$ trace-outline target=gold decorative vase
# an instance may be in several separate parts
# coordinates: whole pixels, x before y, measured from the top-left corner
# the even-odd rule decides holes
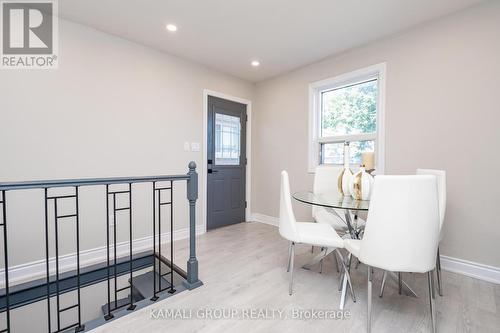
[[[349,147],[349,142],[346,141],[344,144],[344,166],[338,178],[338,191],[343,195],[350,195],[350,182],[353,174],[349,167],[350,154]]]
[[[364,166],[361,166],[359,171],[354,174],[351,179],[350,186],[350,193],[354,199],[359,200],[369,200],[371,194],[371,190],[373,187],[374,177],[367,173]]]

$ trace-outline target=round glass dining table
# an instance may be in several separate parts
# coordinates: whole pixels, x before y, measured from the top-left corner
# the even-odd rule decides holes
[[[370,202],[369,200],[357,200],[350,196],[341,194],[337,191],[333,191],[328,193],[317,194],[310,191],[301,191],[293,194],[292,197],[296,200],[300,202],[316,206],[320,206],[326,208],[332,208],[331,213],[338,215],[334,209],[344,210],[346,224],[352,238],[359,239],[359,231],[353,223],[351,216],[351,214],[356,216],[358,211],[368,211]]]
[[[301,202],[310,204],[320,206],[339,209],[343,209],[363,211],[367,211],[369,207],[370,200],[355,200],[352,196],[348,196],[341,194],[337,191],[321,194],[317,194],[310,191],[301,191],[293,194],[293,198]]]

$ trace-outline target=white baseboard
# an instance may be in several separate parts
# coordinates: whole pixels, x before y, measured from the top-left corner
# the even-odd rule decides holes
[[[486,265],[461,259],[441,255],[441,263],[442,269],[448,271],[485,281],[500,284],[500,268]],[[258,213],[251,213],[251,222],[258,222],[270,225],[277,226],[279,225],[279,220],[278,218]]]
[[[270,225],[277,226],[279,225],[279,219],[275,217],[269,216],[264,214],[256,213],[252,213],[251,216],[251,222],[258,222]]]
[[[461,259],[445,256],[441,255],[441,263],[442,269],[448,271],[460,274],[493,283],[500,284],[500,268],[486,265]]]
[[[46,277],[46,260],[40,260],[9,267],[9,285],[13,285],[41,278]],[[107,251],[106,246],[96,248],[87,250],[80,252],[80,266],[83,267],[106,261],[107,257]],[[61,273],[76,269],[76,253],[59,256],[59,272]],[[152,236],[140,238],[133,240],[133,251],[136,253],[149,250],[152,250],[153,240]],[[118,258],[129,254],[129,241],[118,243],[116,249]],[[189,228],[175,230],[173,237],[174,241],[189,238]],[[49,259],[49,265],[50,275],[55,274],[55,257]],[[2,267],[0,270],[0,288],[5,287],[5,271]],[[162,233],[162,244],[170,243],[170,232]],[[196,235],[200,235],[206,232],[205,228],[201,225],[196,225]],[[111,257],[115,247],[111,246],[110,249]]]

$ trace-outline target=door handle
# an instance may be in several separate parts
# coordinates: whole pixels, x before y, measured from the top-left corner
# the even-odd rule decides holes
[[[217,173],[218,171],[219,170],[208,169],[208,173],[210,174],[213,173]]]

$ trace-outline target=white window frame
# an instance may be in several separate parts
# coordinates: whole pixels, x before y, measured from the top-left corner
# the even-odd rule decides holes
[[[316,168],[320,163],[320,154],[321,144],[326,143],[334,143],[348,141],[354,141],[375,140],[375,152],[376,157],[375,164],[376,174],[383,174],[385,167],[385,101],[386,63],[380,63],[331,78],[311,83],[309,86],[309,128],[308,171],[313,174]],[[369,80],[374,78],[378,78],[377,124],[377,131],[373,134],[364,134],[346,135],[320,138],[321,124],[321,93],[327,90],[336,89],[353,84]]]

